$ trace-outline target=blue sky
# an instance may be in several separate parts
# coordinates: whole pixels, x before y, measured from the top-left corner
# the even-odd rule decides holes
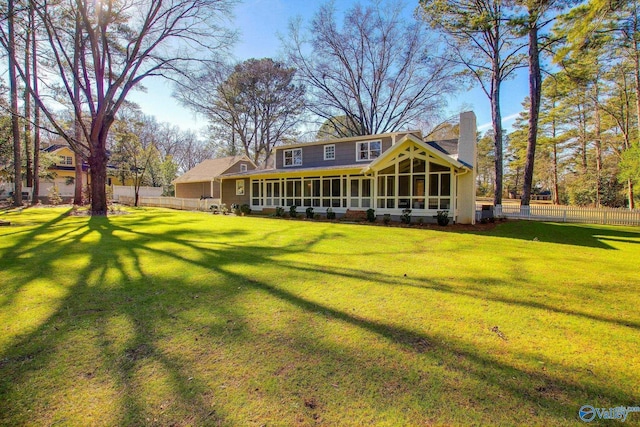
[[[276,58],[279,52],[280,44],[277,33],[286,33],[289,20],[300,15],[307,22],[322,2],[310,0],[246,0],[235,8],[233,26],[240,32],[240,39],[233,50],[236,60],[269,57]],[[172,85],[160,79],[143,81],[148,90],[144,93],[138,91],[133,94],[131,100],[139,104],[144,113],[156,116],[158,121],[174,123],[184,129],[197,130],[206,127],[206,120],[185,109],[171,97]],[[490,106],[485,94],[478,86],[468,90],[463,90],[449,100],[448,110],[452,113],[460,110],[461,106],[474,111],[478,119],[479,129],[483,131],[490,128]],[[525,69],[515,78],[505,83],[502,89],[502,107],[503,123],[508,127],[522,109],[521,104],[528,92],[528,81]],[[340,0],[335,2],[339,11],[347,9],[358,0]],[[417,4],[417,0],[407,0],[406,14],[409,18]]]

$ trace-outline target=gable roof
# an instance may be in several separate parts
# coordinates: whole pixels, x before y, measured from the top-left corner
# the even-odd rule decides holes
[[[470,167],[460,162],[451,156],[445,153],[444,150],[435,147],[421,140],[413,135],[407,135],[389,149],[383,152],[380,157],[379,157],[369,164],[363,169],[363,173],[376,168],[388,158],[403,150],[406,145],[412,143],[420,147],[433,156],[450,164],[459,169],[465,168],[468,169],[472,169]]]
[[[70,150],[72,149],[67,145],[57,144],[55,144],[48,147],[42,149],[42,151],[52,153],[62,149],[66,148]]]
[[[221,158],[205,160],[171,182],[175,184],[178,183],[208,182],[220,176],[235,164],[240,161],[244,161],[248,162],[255,167],[255,165],[248,157],[243,155],[244,156],[233,156]]]

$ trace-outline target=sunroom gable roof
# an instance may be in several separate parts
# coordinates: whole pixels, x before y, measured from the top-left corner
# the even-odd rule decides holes
[[[387,161],[398,154],[405,149],[408,145],[412,144],[421,148],[427,153],[435,158],[450,164],[459,169],[469,169],[469,167],[437,149],[427,144],[417,137],[411,134],[407,134],[402,138],[392,147],[381,154],[382,155],[373,161],[364,168],[365,173],[371,170],[376,170]]]

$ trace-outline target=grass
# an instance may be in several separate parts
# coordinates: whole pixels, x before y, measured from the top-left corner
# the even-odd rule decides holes
[[[129,215],[95,218],[70,216],[64,208],[6,211],[0,218],[12,223],[0,229],[0,425],[385,425],[583,425],[576,414],[583,404],[601,407],[640,406],[640,288],[637,263],[640,258],[640,229],[511,221],[483,233],[376,227],[178,212],[159,209],[135,209]],[[640,424],[640,414],[631,414],[625,424]]]

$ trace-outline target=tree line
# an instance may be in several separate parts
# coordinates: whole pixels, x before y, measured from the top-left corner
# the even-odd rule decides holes
[[[519,0],[512,1],[488,0],[421,0],[424,19],[440,32],[456,54],[459,66],[483,88],[492,106],[492,129],[479,140],[479,194],[493,195],[495,204],[500,204],[504,194],[520,198],[522,205],[528,205],[533,193],[547,192],[554,203],[600,206],[627,206],[633,209],[637,198],[633,188],[640,180],[638,139],[640,122],[640,87],[638,2],[634,0],[609,1]],[[522,67],[528,67],[529,94],[511,133],[504,135],[501,122],[500,89],[505,80]]]

